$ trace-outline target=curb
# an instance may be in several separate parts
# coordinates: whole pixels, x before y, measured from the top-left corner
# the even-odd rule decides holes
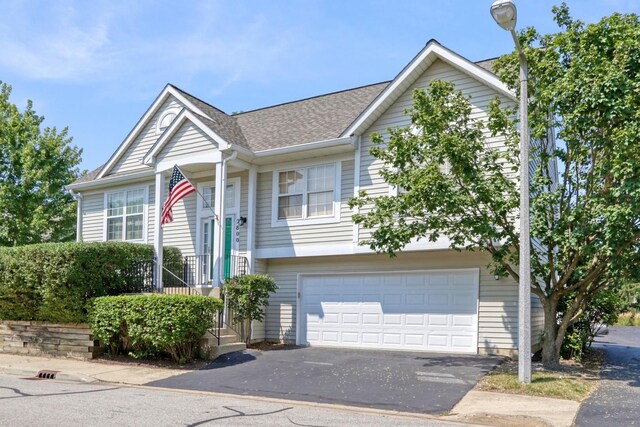
[[[75,373],[58,372],[56,375],[55,380],[88,384],[92,383],[99,382],[97,379],[86,375]],[[4,374],[9,375],[17,376],[25,378],[36,378],[40,370],[32,369],[4,368],[5,369],[0,368]]]

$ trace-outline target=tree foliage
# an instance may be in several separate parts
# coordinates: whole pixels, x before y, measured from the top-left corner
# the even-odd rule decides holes
[[[548,367],[557,367],[561,345],[568,329],[585,312],[591,299],[613,283],[638,276],[640,223],[640,26],[636,14],[615,14],[589,26],[571,18],[567,5],[552,9],[561,31],[543,36],[530,28],[520,33],[520,40],[529,62],[529,119],[532,141],[531,182],[532,292],[541,299],[545,313],[542,362]],[[382,177],[399,190],[397,196],[369,197],[364,194],[351,202],[361,210],[353,219],[374,231],[368,243],[375,250],[394,254],[413,239],[448,236],[454,249],[483,250],[491,254],[493,269],[518,281],[519,238],[516,223],[518,211],[518,136],[514,112],[494,101],[485,122],[471,118],[471,102],[449,83],[435,81],[425,90],[415,90],[413,108],[408,111],[413,125],[403,129],[390,129],[388,138],[374,134],[372,154],[384,163]],[[515,52],[498,60],[496,66],[501,80],[518,92],[518,58]],[[572,297],[557,319],[559,304],[568,294]],[[494,143],[497,138],[505,141],[503,149]]]
[[[44,117],[37,115],[30,100],[23,112],[19,111],[18,107],[10,102],[11,87],[0,81],[0,246],[12,246],[50,241],[62,241],[69,240],[73,237],[76,215],[75,204],[70,194],[64,190],[64,186],[75,180],[79,174],[78,166],[81,160],[81,150],[72,144],[66,128],[59,132],[54,128],[42,127]]]
[[[252,320],[263,321],[265,313],[265,307],[269,305],[269,296],[278,289],[278,285],[272,277],[265,275],[250,274],[248,275],[231,277],[225,280],[223,287],[224,297],[228,307],[233,314],[233,321],[240,325],[242,338],[249,344],[251,339],[252,331]]]

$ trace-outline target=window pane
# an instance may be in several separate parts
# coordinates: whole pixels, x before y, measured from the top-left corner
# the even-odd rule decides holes
[[[109,218],[107,221],[107,241],[118,241],[122,240],[122,216],[117,218]]]
[[[214,205],[214,187],[204,187],[203,190],[204,205],[203,207],[209,209],[207,208],[212,208]]]
[[[326,216],[333,215],[333,191],[326,191],[328,192],[314,193],[309,193],[308,198],[308,217],[322,216]]]
[[[126,220],[126,240],[140,240],[144,237],[142,236],[143,232],[143,215],[134,215],[132,216],[128,216]]]
[[[278,219],[301,218],[302,216],[302,195],[296,195],[292,196],[283,196],[279,197],[278,202]]]
[[[122,215],[123,214],[124,200],[124,192],[120,192],[116,193],[112,193],[108,194],[107,199],[107,217]]]
[[[143,213],[144,205],[144,189],[135,190],[127,191],[127,203],[126,214],[139,214]]]
[[[303,178],[304,176],[301,170],[293,170],[291,171],[279,172],[279,194],[290,194],[301,193],[304,189],[304,183]]]
[[[235,206],[235,189],[233,184],[231,184],[226,187],[225,198],[225,209],[228,208],[234,208]]]
[[[313,192],[327,191],[334,190],[334,165],[323,165],[325,166],[312,167],[307,169],[308,177],[308,191]]]

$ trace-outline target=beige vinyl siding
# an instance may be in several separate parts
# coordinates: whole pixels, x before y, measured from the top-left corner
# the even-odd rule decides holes
[[[439,269],[480,268],[479,307],[478,319],[479,325],[478,347],[486,351],[512,349],[517,347],[517,303],[518,293],[517,284],[509,279],[495,280],[494,276],[486,267],[489,261],[488,257],[478,253],[445,251],[399,253],[396,259],[383,255],[355,255],[335,257],[319,257],[305,258],[303,262],[296,259],[272,259],[268,261],[267,273],[276,279],[279,287],[278,292],[270,298],[270,303],[267,309],[266,326],[267,340],[295,340],[296,336],[295,323],[297,295],[297,277],[299,273],[401,271]]]
[[[321,244],[352,243],[352,230],[351,211],[347,204],[348,200],[353,196],[353,190],[354,160],[346,160],[341,162],[340,223],[316,224],[305,224],[282,227],[272,227],[272,172],[258,173],[257,200],[256,212],[257,217],[256,244],[257,249],[281,247],[289,247],[293,245],[310,244]],[[328,163],[331,159],[319,159],[317,164]]]
[[[104,225],[104,192],[83,195],[82,208],[82,241],[88,242],[103,241],[104,237],[104,233],[103,229]]]
[[[531,341],[533,346],[542,342],[542,336],[544,328],[544,313],[543,309],[542,304],[538,296],[531,294]]]
[[[140,132],[129,147],[108,173],[109,175],[119,173],[140,170],[145,170],[150,167],[141,164],[142,160],[149,150],[160,136],[156,131],[156,123],[165,111],[171,108],[181,108],[184,106],[173,97],[169,97],[162,105]]]
[[[373,125],[362,135],[360,151],[361,156],[360,173],[360,190],[365,191],[372,196],[389,195],[389,186],[384,182],[379,173],[383,165],[369,153],[373,145],[370,135],[375,132],[381,134],[386,138],[388,137],[387,128],[407,127],[410,123],[410,118],[404,114],[405,110],[411,108],[413,104],[412,94],[415,88],[426,88],[432,80],[442,80],[454,82],[456,90],[461,90],[465,97],[470,97],[470,101],[473,106],[471,118],[486,120],[488,113],[488,104],[497,96],[498,92],[450,65],[440,60],[436,60],[410,88],[398,98],[396,102],[376,120]],[[499,147],[503,145],[503,140],[499,138],[491,138],[489,132],[485,131],[488,147]],[[370,238],[370,231],[360,228],[359,236],[361,240]],[[507,105],[513,105],[512,101],[501,95],[500,100]],[[360,211],[366,213],[366,207]]]
[[[147,242],[152,245],[154,241],[155,231],[155,182],[148,184],[148,202],[147,233]]]
[[[157,162],[180,158],[187,156],[210,151],[217,149],[217,144],[213,143],[207,135],[200,129],[190,122],[186,122],[174,135],[171,139],[162,149],[157,157]]]
[[[166,224],[163,229],[163,246],[170,246],[180,248],[183,256],[188,256],[195,255],[196,233],[197,227],[196,223],[197,219],[196,204],[196,194],[192,193],[179,201],[175,204],[172,210],[173,218],[173,222]],[[168,185],[168,178],[165,184],[166,189]]]

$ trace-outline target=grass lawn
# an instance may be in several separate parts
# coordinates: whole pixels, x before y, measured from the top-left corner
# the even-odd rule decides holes
[[[517,370],[518,366],[517,361],[508,361],[481,379],[476,388],[478,390],[547,397],[581,401],[588,397],[597,387],[598,374],[602,359],[602,354],[592,350],[582,364],[569,361],[562,361],[561,371],[548,371],[543,369],[540,364],[532,364],[532,383],[526,385],[519,382]]]

